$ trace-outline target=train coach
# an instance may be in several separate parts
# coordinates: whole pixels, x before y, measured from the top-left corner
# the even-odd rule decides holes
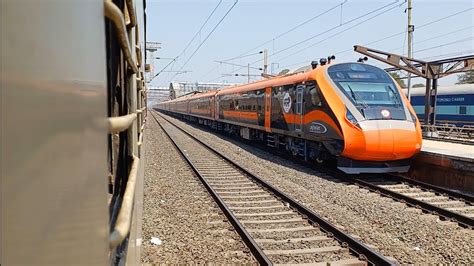
[[[460,84],[462,85],[445,86],[441,86],[437,89],[436,112],[436,124],[453,124],[461,127],[465,125],[474,126],[474,84]],[[417,114],[420,120],[424,120],[424,101],[426,92],[424,87],[411,88],[411,103]]]
[[[327,64],[322,60],[320,67],[313,63],[313,69],[306,72],[281,76],[252,83],[177,99],[161,103],[156,107],[160,110],[238,135],[245,139],[263,142],[272,147],[285,150],[305,159],[319,162],[336,159],[338,168],[349,174],[392,172],[405,172],[409,170],[410,158],[421,149],[421,129],[414,110],[394,80],[384,71],[371,65],[356,63]]]
[[[2,200],[0,265],[140,265],[142,206],[145,155],[144,129],[147,110],[147,86],[145,82],[145,63],[147,46],[146,37],[146,0],[109,0],[23,1],[8,0],[0,2],[1,35],[0,41],[2,66],[0,79],[1,85],[1,195]]]

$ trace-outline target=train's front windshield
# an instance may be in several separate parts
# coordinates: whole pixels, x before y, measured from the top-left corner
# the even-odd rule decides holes
[[[332,65],[328,69],[328,73],[331,78],[344,93],[354,104],[354,105],[367,108],[368,107],[382,106],[387,107],[402,107],[402,102],[398,91],[392,80],[387,73],[380,69],[369,65],[350,63]]]

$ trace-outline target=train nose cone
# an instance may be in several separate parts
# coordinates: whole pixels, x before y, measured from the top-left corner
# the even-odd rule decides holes
[[[366,147],[365,148],[366,152],[365,154],[366,160],[396,160],[410,158],[419,150],[420,146],[418,142],[416,127],[412,122],[396,120],[370,120],[359,123],[364,133]]]

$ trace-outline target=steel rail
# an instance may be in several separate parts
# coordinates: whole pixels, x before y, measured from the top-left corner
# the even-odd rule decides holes
[[[368,189],[373,192],[377,192],[382,195],[389,197],[397,201],[406,203],[411,206],[420,208],[426,212],[443,217],[449,220],[457,222],[462,226],[469,228],[474,228],[474,220],[471,218],[461,214],[453,212],[431,204],[401,194],[378,186],[356,178],[335,170],[313,165],[299,159],[291,158],[291,160],[287,154],[283,154],[273,149],[261,148],[264,150],[271,153],[280,155],[284,158],[316,170],[324,172],[344,181],[357,184]],[[417,181],[406,178],[407,182],[416,183],[420,186],[437,191],[444,194],[450,195],[454,198],[463,199],[472,203],[472,196],[447,190]]]
[[[194,164],[186,155],[184,151],[181,148],[164,128],[151,111],[152,116],[168,138],[173,144],[180,154],[185,160],[199,179],[206,189],[211,196],[218,205],[225,215],[229,221],[233,226],[251,252],[254,257],[260,265],[272,265],[272,263],[262,250],[246,230],[244,227],[234,215],[214,189],[213,189]],[[180,128],[165,119],[169,123],[178,129],[181,130]]]
[[[411,206],[420,208],[426,212],[443,217],[449,220],[458,222],[461,225],[467,228],[473,228],[474,220],[471,218],[428,203],[402,194],[370,183],[359,178],[355,178],[351,175],[348,175],[338,170],[330,169],[326,167],[316,166],[300,159],[290,158],[287,154],[283,154],[273,149],[262,148],[266,151],[274,154],[276,153],[284,158],[300,164],[309,168],[326,173],[341,180],[361,186],[373,192],[377,192],[382,195],[392,198],[394,200],[405,203]],[[397,177],[405,181],[440,193],[449,195],[454,198],[463,199],[467,201],[472,202],[473,197],[462,193],[459,193],[431,185],[418,181],[399,176]],[[393,176],[385,175],[384,176],[393,179]]]
[[[433,185],[420,181],[412,179],[399,175],[390,175],[391,178],[395,179],[418,186],[422,188],[436,192],[447,195],[453,198],[460,199],[462,199],[469,202],[469,203],[473,203],[474,201],[474,196],[469,195],[464,193],[461,193],[441,187]]]
[[[304,216],[315,225],[319,225],[320,228],[327,232],[332,234],[334,238],[344,245],[344,242],[354,253],[358,254],[361,259],[365,259],[369,262],[375,265],[395,265],[394,261],[391,261],[377,252],[360,241],[350,236],[339,229],[303,205],[296,201],[286,194],[268,183],[259,177],[249,171],[215,149],[211,147],[184,129],[181,128],[160,114],[157,114],[169,123],[173,125],[188,136],[208,149],[245,174],[268,191],[288,204],[290,207]]]
[[[390,198],[397,201],[405,203],[410,206],[422,209],[423,210],[434,215],[440,216],[446,219],[457,222],[464,227],[469,228],[474,228],[474,220],[471,218],[466,216],[431,204],[402,194],[379,186],[359,178],[355,178],[351,175],[348,175],[337,170],[330,169],[319,166],[312,165],[307,162],[298,159],[296,162],[316,170],[324,172],[332,176],[344,181],[356,184],[369,190]],[[466,194],[457,192],[432,185],[419,181],[397,175],[384,174],[384,177],[392,180],[397,178],[412,185],[418,186],[424,189],[431,190],[435,193],[445,194],[453,198],[460,199],[468,202],[468,204],[472,204],[474,197]],[[285,158],[288,159],[284,154]]]
[[[357,178],[351,178],[355,183],[360,185],[372,191],[378,192],[384,195],[397,200],[402,201],[411,206],[420,208],[427,212],[437,215],[441,216],[450,220],[454,220],[460,224],[468,228],[474,228],[474,219],[468,217],[464,215],[450,211],[423,201],[418,200],[414,198],[390,190],[371,183]]]
[[[132,51],[130,47],[128,38],[127,31],[123,15],[120,9],[110,0],[104,0],[104,13],[106,17],[112,21],[115,26],[120,46],[125,58],[133,73],[138,73],[139,71],[137,66],[132,56]]]
[[[408,204],[409,206],[418,207],[426,212],[443,217],[449,220],[458,222],[461,225],[468,228],[474,228],[474,220],[471,218],[461,214],[453,212],[417,199],[403,195],[403,194],[372,184],[368,182],[336,170],[325,168],[321,166],[316,166],[300,159],[295,160],[294,158],[290,159],[286,154],[277,153],[286,159],[287,159],[305,166],[328,174],[339,179],[347,182],[356,184],[369,190],[391,198],[394,200]],[[404,178],[399,177],[408,183],[412,183],[425,188],[430,189],[439,193],[450,195],[454,198],[463,199],[472,203],[472,196],[444,189],[418,181],[417,181],[403,177]],[[271,153],[275,153],[277,152],[273,150],[263,149]],[[389,175],[385,175],[386,178]],[[389,178],[393,180],[393,177]]]

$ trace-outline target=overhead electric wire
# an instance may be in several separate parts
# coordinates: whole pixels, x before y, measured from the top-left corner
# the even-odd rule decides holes
[[[277,61],[279,62],[294,55],[302,52],[310,48],[334,37],[345,32],[354,28],[362,24],[375,18],[392,10],[400,6],[398,5],[399,6],[394,6],[386,10],[368,18],[345,29],[329,36],[319,41],[301,49],[286,56],[276,60]]]
[[[258,52],[246,55],[234,57],[229,59],[223,60],[221,61],[228,62],[226,61],[231,61],[237,59],[239,59],[255,55],[260,54],[264,53],[262,52],[264,51],[260,51]]]
[[[203,23],[201,27],[196,33],[193,37],[188,43],[187,45],[183,50],[180,55],[177,56],[180,57],[186,50],[191,44],[202,30],[207,23],[218,8],[222,2],[222,0],[220,0],[216,6],[208,16],[204,23]]]
[[[157,76],[167,68],[171,63],[172,62],[176,62],[177,59],[184,54],[186,50],[196,38],[202,30],[207,23],[218,8],[222,2],[222,0],[220,0],[213,10],[212,11],[208,16],[200,28],[191,39],[187,44],[180,54],[173,58],[173,60],[169,63],[152,78],[151,80]]]
[[[282,52],[290,49],[298,45],[308,41],[333,30],[338,28],[342,26],[355,21],[361,18],[388,7],[394,4],[399,2],[401,0],[397,0],[383,6],[370,11],[362,15],[345,22],[339,25],[333,27],[329,29],[312,36],[304,40],[297,43],[291,45],[272,54],[268,56],[270,57],[273,56]],[[401,5],[396,5],[376,15],[353,26],[352,28],[361,24],[380,15],[400,6]],[[259,59],[249,64],[253,65],[263,60],[264,59]],[[348,30],[349,28],[345,30],[337,33],[334,35],[332,35],[328,38],[330,38]],[[240,68],[235,71],[238,71],[244,68]],[[311,47],[317,44],[312,44],[310,47]],[[327,38],[322,41],[329,39]]]
[[[433,40],[439,38],[451,35],[469,29],[473,28],[474,26],[469,26],[460,29],[441,34],[421,40],[421,41],[414,42],[413,44],[418,44],[423,43],[427,41]],[[400,46],[400,47],[389,49],[388,50],[389,52],[397,50],[401,48],[403,48],[403,46]]]
[[[417,29],[423,28],[430,25],[450,18],[456,16],[474,9],[474,8],[468,8],[452,14],[445,16],[429,22],[422,24],[419,26],[417,26]],[[363,45],[368,45],[376,43],[395,37],[406,33],[406,30],[375,40],[365,44]],[[335,55],[340,54],[351,51],[353,51],[353,50],[352,46],[351,48],[346,50],[335,53]],[[284,66],[285,67],[287,67],[299,64],[306,62],[305,60],[304,62],[298,63],[293,64]],[[252,62],[251,65],[252,65],[258,62],[262,61],[262,59]],[[208,74],[213,71],[211,71],[206,74],[207,76]],[[212,69],[216,69],[218,67],[216,67]],[[392,3],[387,6],[394,4]],[[244,69],[242,68],[241,68],[237,70]],[[213,80],[217,79],[216,77],[215,79],[211,79]],[[345,31],[347,30],[340,32],[341,33]],[[383,8],[383,7],[379,9],[379,10]],[[354,25],[354,27],[356,26],[358,25]],[[278,51],[279,52],[283,50]]]
[[[463,31],[473,28],[474,26],[470,25],[472,26],[462,28],[454,31],[452,31],[442,34],[432,37],[425,39],[422,40],[414,43],[414,44],[418,44],[435,39],[446,36]]]
[[[238,59],[251,56],[263,53],[263,51],[259,51],[259,52],[247,55],[241,57],[239,56],[232,58],[224,60],[221,60],[224,62],[233,61],[231,60]],[[218,64],[203,75],[200,77],[203,78],[207,76],[220,66],[222,64]]]
[[[417,27],[417,29],[423,28],[425,27],[444,20],[458,15],[464,13],[473,9],[474,8],[468,8],[452,14],[445,16],[429,22],[423,24]],[[382,38],[363,44],[365,46],[380,42],[389,39],[406,33],[406,29],[405,31],[400,32],[386,36]],[[350,48],[342,51],[340,51],[333,54],[337,55],[352,51],[353,51],[353,47]],[[289,67],[301,64],[306,62],[308,61],[304,61],[296,63],[287,65],[286,65],[280,68],[282,68]],[[430,40],[429,39],[425,39],[425,40],[417,42],[415,42],[415,44],[420,43],[426,41]],[[469,28],[473,27],[471,26],[459,30],[459,31],[464,30],[468,28]],[[444,35],[448,35],[455,32],[451,32],[446,34]],[[434,37],[432,39],[436,38],[438,37]]]
[[[308,19],[284,32],[279,34],[271,39],[260,44],[248,50],[235,58],[238,58],[246,56],[246,54],[255,50],[275,40],[280,38],[293,31],[307,24],[312,21],[333,10],[346,3],[349,0],[344,0],[344,1],[320,13]]]
[[[207,76],[215,70],[221,65],[219,64],[217,64],[217,65],[200,77],[203,78]]]
[[[220,64],[226,64],[234,66],[245,67],[252,69],[260,70],[264,70],[261,68],[246,66],[238,64],[230,63],[228,62],[215,60],[215,62],[219,63]]]
[[[425,60],[426,59],[430,59],[444,57],[461,56],[466,55],[464,56],[472,55],[470,54],[474,53],[474,49],[470,49],[472,50],[465,50],[458,52],[444,54],[433,56],[427,57],[423,57],[419,59]]]
[[[373,10],[360,16],[345,22],[339,25],[317,34],[310,37],[306,39],[276,52],[273,52],[269,57],[275,55],[292,48],[298,45],[306,42],[328,32],[329,32],[342,26],[357,20],[363,17],[371,14],[385,8],[390,6],[399,2],[401,0],[395,0],[395,1]],[[302,23],[301,23],[287,31],[278,35],[270,40],[255,47],[242,54],[243,55],[248,52],[252,51],[259,47],[272,41],[276,38],[282,37],[283,36],[301,26],[330,11],[346,3],[348,1],[345,1],[317,15]],[[252,65],[263,60],[264,59],[260,59],[250,63]],[[237,71],[243,69],[243,67],[236,70]]]
[[[159,75],[172,63],[176,61],[177,57],[176,57],[172,60],[158,72],[156,72],[158,73],[154,75],[150,80],[151,81],[156,77]]]
[[[468,37],[470,38],[458,39],[458,40],[447,43],[446,43],[439,45],[426,48],[420,50],[416,50],[414,51],[418,53],[420,52],[434,49],[438,48],[455,44],[464,42],[469,41],[473,39],[474,39],[474,37]]]
[[[217,28],[223,21],[237,4],[239,0],[235,0],[234,3],[228,10],[224,15],[214,27],[208,34],[204,39],[198,46],[191,55],[185,62],[178,71],[181,71],[194,56],[199,50],[202,46],[207,40],[214,32]],[[170,79],[172,80],[177,74],[176,74]],[[170,82],[167,82],[164,84],[168,83]]]
[[[473,10],[474,8],[470,7],[472,8],[465,9],[460,11],[444,17],[438,19],[421,25],[417,27],[418,29],[441,21],[458,15],[466,12],[470,10]]]
[[[444,20],[453,17],[471,10],[474,9],[474,8],[469,8],[460,11],[432,21],[428,22],[416,27],[417,31],[419,29],[430,25]],[[364,46],[374,44],[400,35],[405,34],[406,30],[401,32],[400,32],[381,38],[364,44]],[[348,52],[353,51],[353,47],[349,48],[349,49],[335,53],[335,55],[336,55]]]
[[[407,42],[408,32],[408,28],[405,32],[404,39],[402,47],[402,51],[405,51],[405,45]]]
[[[288,50],[299,45],[309,41],[324,34],[336,29],[353,22],[378,11],[388,7],[394,4],[399,2],[401,0],[396,0],[392,2],[381,7],[377,8],[357,17],[347,21],[343,23],[324,31],[298,42],[284,48],[276,52],[272,53],[272,56]],[[384,12],[388,11],[399,6],[395,6]]]

